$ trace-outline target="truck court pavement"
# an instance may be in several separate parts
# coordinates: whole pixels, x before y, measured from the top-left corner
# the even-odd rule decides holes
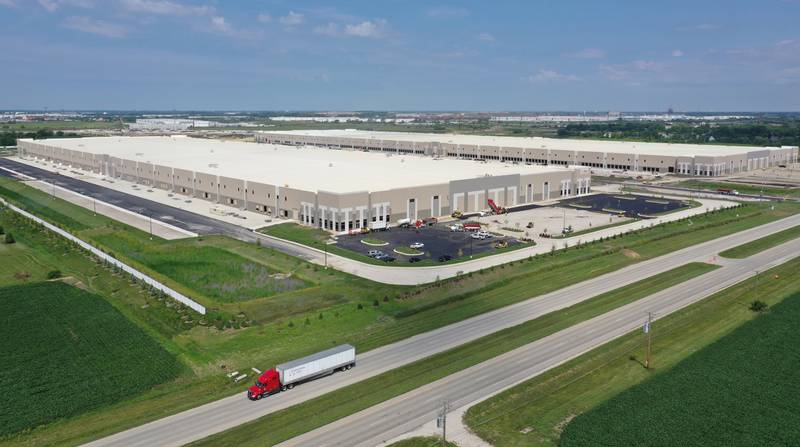
[[[346,373],[337,373],[256,402],[249,401],[244,392],[189,410],[92,442],[90,446],[178,446],[197,440],[371,377],[543,315],[693,261],[708,262],[711,257],[722,251],[800,224],[799,214],[741,232],[690,247],[540,296],[431,331],[358,355],[356,368]],[[671,294],[660,293],[639,301],[639,307],[616,311],[613,317],[603,316],[577,326],[582,330],[551,335],[546,344],[535,344],[553,357],[549,362],[555,365],[591,348],[595,340],[605,340],[625,333],[642,322],[646,311],[658,312],[660,316],[702,297],[708,292],[744,279],[755,269],[763,270],[771,260],[800,254],[800,242],[794,242],[741,262],[722,262],[726,266],[676,287]],[[412,407],[394,403],[407,410],[400,415],[383,413],[380,419],[369,421],[374,427],[353,427],[330,433],[331,439],[350,434],[345,444],[380,442],[417,426],[429,418],[444,397],[451,398],[456,405],[476,399],[477,380],[495,382],[504,387],[535,374],[540,361],[528,362],[526,355],[509,353],[497,358],[515,358],[503,368],[509,371],[500,375],[473,374],[468,380],[452,382],[470,391],[461,393],[445,388],[435,388],[422,398],[414,393],[404,395],[402,400],[414,397]],[[448,378],[429,385],[439,387],[453,380]],[[331,444],[314,440],[305,445]],[[381,405],[373,408],[387,408]]]
[[[535,246],[501,253],[472,260],[429,267],[407,267],[373,265],[329,253],[297,243],[263,235],[242,227],[158,202],[122,192],[107,187],[53,172],[6,158],[0,158],[0,166],[33,177],[134,212],[151,215],[156,219],[198,234],[221,234],[247,242],[255,243],[259,239],[263,245],[320,265],[327,265],[344,272],[382,283],[401,285],[416,285],[435,281],[509,262],[525,259],[534,254],[549,252],[552,245],[559,249],[566,243],[573,246],[580,241],[585,242],[619,233],[631,229],[643,228],[652,224],[652,221],[639,221],[617,227],[597,230],[591,234],[556,240],[541,241]],[[667,222],[693,215],[706,209],[730,207],[736,203],[728,201],[703,199],[704,207],[680,211],[660,217],[659,221]]]
[[[443,399],[447,401],[456,409],[468,406],[531,378],[641,327],[647,318],[647,312],[653,312],[658,319],[731,286],[755,274],[786,262],[800,255],[800,240],[796,239],[750,258],[725,263],[721,268],[659,292],[511,351],[379,404],[278,445],[283,447],[296,446],[374,446],[390,440],[435,419],[441,409]]]

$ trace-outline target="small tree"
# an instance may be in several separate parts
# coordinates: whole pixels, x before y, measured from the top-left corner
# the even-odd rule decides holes
[[[61,271],[59,270],[51,270],[53,271],[49,271],[46,276],[48,280],[49,279],[56,279],[61,277],[62,275]]]
[[[5,234],[5,238],[4,240],[6,244],[11,244],[15,243],[15,240],[12,234],[11,233],[7,233]]]
[[[0,225],[0,235],[4,234],[4,227],[3,229],[2,225]]]
[[[374,307],[378,307],[379,305],[379,301],[376,299],[374,299],[373,304]]]

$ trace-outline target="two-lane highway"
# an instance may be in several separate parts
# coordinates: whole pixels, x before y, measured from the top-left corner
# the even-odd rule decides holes
[[[721,251],[800,224],[800,214],[639,263],[563,289],[490,312],[388,345],[359,355],[357,368],[305,384],[289,392],[281,393],[257,402],[248,401],[242,393],[131,429],[94,442],[92,446],[178,446],[216,433],[379,374],[452,348],[478,338],[521,323],[601,294],[693,261],[706,261]]]

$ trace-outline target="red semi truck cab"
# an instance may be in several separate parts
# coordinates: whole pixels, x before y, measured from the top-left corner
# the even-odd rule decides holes
[[[274,369],[269,369],[263,373],[257,380],[255,384],[248,389],[248,398],[254,400],[280,391],[281,385],[278,372]]]

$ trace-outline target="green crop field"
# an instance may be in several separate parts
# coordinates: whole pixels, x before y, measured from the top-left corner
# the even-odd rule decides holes
[[[130,397],[176,377],[183,368],[176,359],[100,297],[60,282],[41,282],[0,288],[0,315],[4,316],[0,330],[0,352],[4,353],[0,368],[0,393],[3,397],[3,404],[0,408],[0,436],[6,436]]]
[[[645,354],[643,334],[638,330],[606,344],[516,386],[470,408],[463,418],[472,431],[491,444],[498,446],[558,446],[562,430],[576,416],[595,408],[627,389],[652,377],[668,372],[682,360],[712,343],[749,321],[760,317],[748,309],[750,301],[758,299],[774,305],[797,293],[800,288],[800,276],[795,274],[800,266],[800,257],[761,274],[656,321],[653,326],[653,369],[645,370],[641,363]],[[650,400],[628,401],[640,411],[647,411],[649,404],[658,404],[660,397]],[[634,435],[639,430],[623,421],[617,421],[619,429],[628,430]],[[679,394],[692,392],[688,386],[672,389],[670,394],[677,399]],[[620,443],[600,445],[649,445],[643,439],[636,443],[624,438]],[[685,442],[659,442],[654,445],[685,445]],[[736,367],[719,364],[720,371],[732,371]],[[789,349],[786,355],[798,356]],[[711,442],[705,445],[729,445]],[[747,445],[766,445],[763,443],[751,443]],[[602,427],[592,427],[596,433]]]
[[[721,256],[729,258],[745,258],[793,239],[800,237],[800,225],[750,242],[719,253]]]
[[[744,446],[761,445],[797,445],[800,441],[800,387],[796,381],[800,362],[800,332],[796,329],[800,316],[800,293],[796,293],[774,307],[767,313],[743,325],[732,333],[692,355],[669,370],[623,392],[571,421],[562,434],[560,446],[618,445]]]

